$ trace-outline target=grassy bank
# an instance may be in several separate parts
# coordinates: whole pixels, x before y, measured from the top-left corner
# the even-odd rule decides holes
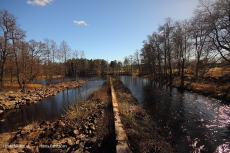
[[[174,152],[174,150],[169,142],[165,139],[163,135],[161,135],[161,129],[157,127],[152,118],[142,109],[137,100],[131,93],[129,89],[123,85],[121,81],[117,79],[113,79],[113,83],[115,91],[117,96],[121,114],[121,118],[125,127],[130,145],[130,149],[134,152],[136,153],[149,152],[163,152],[165,153]]]
[[[183,88],[180,87],[180,80],[182,80],[178,77],[175,77],[173,81],[173,86],[178,88],[181,89],[196,92],[194,93],[202,94],[206,96],[207,96],[228,102],[230,101],[230,84],[229,75],[226,75],[224,79],[224,77],[206,77],[198,80],[194,80],[190,78],[187,78],[184,83],[185,84]]]

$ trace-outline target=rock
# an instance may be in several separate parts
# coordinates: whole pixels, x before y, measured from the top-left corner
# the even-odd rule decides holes
[[[68,140],[68,138],[62,138],[64,139],[60,139],[59,142],[61,144],[65,144]]]
[[[92,130],[89,130],[88,133],[91,137],[93,133]]]
[[[82,142],[80,142],[79,146],[80,148],[84,148],[84,143]]]
[[[32,99],[30,100],[36,101],[40,100],[40,98],[35,96],[29,98]]]
[[[96,129],[94,124],[93,123],[89,123],[89,128],[94,131]]]
[[[11,98],[15,98],[19,95],[15,94],[11,94],[7,97]]]
[[[86,135],[82,134],[81,134],[77,136],[77,138],[82,139],[84,139]]]
[[[74,143],[72,139],[68,139],[67,142],[67,144],[71,146],[75,144]]]
[[[15,101],[8,101],[8,102],[4,104],[7,105],[3,108],[6,109],[14,109],[15,108],[15,104],[18,102]]]
[[[30,133],[30,132],[34,127],[32,125],[28,125],[26,126],[21,130],[21,134],[26,134]]]
[[[74,143],[77,145],[81,144],[80,143],[80,140],[78,140]]]
[[[77,134],[78,136],[79,132],[78,130],[74,130],[73,132],[76,136]]]
[[[23,97],[22,100],[26,100],[26,102],[30,102],[31,100],[31,98],[29,97]]]
[[[56,125],[61,126],[65,126],[65,122],[64,124],[61,120],[58,120],[56,124]]]

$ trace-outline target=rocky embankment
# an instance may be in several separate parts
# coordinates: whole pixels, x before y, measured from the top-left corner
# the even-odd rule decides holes
[[[57,120],[53,122],[46,121],[42,121],[41,123],[36,122],[32,124],[26,126],[20,129],[16,132],[11,134],[10,139],[8,139],[1,133],[0,137],[3,140],[0,144],[3,148],[0,148],[0,152],[11,152],[9,153],[18,152],[26,152],[30,153],[34,152],[47,153],[76,153],[103,152],[115,152],[113,124],[112,116],[111,111],[111,102],[108,87],[109,86],[105,85],[98,91],[97,91],[87,100],[79,103],[75,106],[71,106],[65,115],[63,115]]]
[[[85,83],[87,81],[81,80],[77,82],[76,81],[72,81],[54,84],[41,89],[29,90],[25,93],[18,91],[10,91],[5,93],[3,92],[0,93],[0,114],[4,114],[4,112],[6,112],[10,110],[19,109],[35,103],[46,97],[55,95],[60,92],[66,90],[74,88],[81,86],[81,84]]]

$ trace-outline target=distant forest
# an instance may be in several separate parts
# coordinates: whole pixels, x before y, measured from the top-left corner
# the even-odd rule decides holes
[[[181,85],[183,88],[185,75],[189,74],[197,80],[208,74],[213,68],[218,67],[229,73],[230,57],[230,0],[200,0],[198,7],[194,10],[194,14],[192,18],[181,21],[174,20],[170,18],[165,19],[165,22],[157,28],[155,32],[147,36],[147,39],[143,41],[143,46],[140,50],[136,50],[133,55],[125,57],[123,61],[116,60],[109,62],[103,59],[86,59],[84,51],[72,50],[64,40],[58,45],[54,40],[46,38],[38,42],[34,40],[25,41],[26,36],[26,32],[20,28],[15,16],[6,10],[0,10],[0,90],[4,89],[4,82],[8,81],[13,82],[17,82],[21,88],[39,76],[45,76],[50,79],[57,75],[66,76],[72,76],[77,80],[79,76],[87,76],[93,74],[115,74],[138,75],[148,75],[160,81],[167,80],[171,86],[173,80],[173,76],[177,76],[181,78]]]

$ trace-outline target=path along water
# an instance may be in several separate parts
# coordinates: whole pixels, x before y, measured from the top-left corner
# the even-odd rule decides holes
[[[150,79],[145,78],[126,76],[121,76],[119,77],[125,86],[126,86],[130,89],[132,93],[138,100],[144,109],[150,114],[160,127],[164,130],[168,137],[173,139],[178,153],[193,152],[230,152],[230,105],[224,104],[223,102],[203,96],[198,94],[185,91],[181,91],[175,88],[170,88],[167,86],[148,80]]]

